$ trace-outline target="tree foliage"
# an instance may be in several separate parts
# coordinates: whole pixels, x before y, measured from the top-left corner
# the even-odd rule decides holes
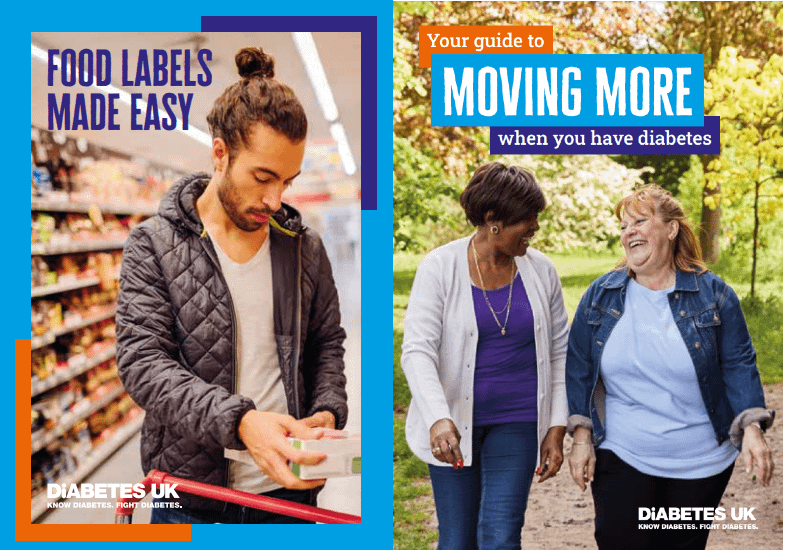
[[[646,3],[558,2],[438,2],[395,2],[393,6],[394,40],[393,59],[393,111],[394,247],[403,250],[417,250],[427,246],[423,234],[433,235],[436,228],[445,232],[467,230],[454,202],[472,172],[489,159],[488,127],[432,127],[430,115],[430,69],[418,67],[418,28],[423,25],[553,25],[554,51],[560,53],[644,53],[652,48],[644,33],[663,15]]]
[[[642,176],[648,169],[635,170],[627,168],[602,155],[554,155],[550,156],[513,156],[505,162],[518,164],[531,170],[535,174],[547,200],[547,207],[538,218],[541,229],[532,241],[533,246],[546,252],[597,251],[606,250],[619,241],[619,223],[612,213],[616,204],[621,198],[643,182]]]
[[[394,242],[399,249],[421,249],[441,231],[466,231],[454,200],[474,169],[489,159],[488,128],[430,127],[430,70],[418,67],[418,28],[422,25],[553,25],[554,53],[699,53],[705,55],[705,76],[716,74],[725,46],[735,46],[738,59],[753,60],[761,73],[774,54],[782,55],[782,4],[778,2],[481,2],[397,2],[393,4],[394,42],[393,60],[394,204]],[[746,104],[762,93],[745,82],[753,76],[733,78],[724,67],[716,76],[732,86],[742,86],[733,99],[743,116],[713,99],[706,112],[721,115],[724,144],[721,157],[702,156],[696,164],[685,158],[658,156],[642,157],[630,156],[619,160],[631,170],[629,178],[660,183],[674,191],[679,178],[681,198],[702,226],[700,234],[706,259],[716,260],[719,236],[735,255],[747,254],[752,268],[755,248],[752,243],[773,249],[782,201],[781,185],[774,175],[780,169],[770,158],[777,139],[782,139],[782,122],[773,124],[761,145],[751,146],[755,125],[746,116],[753,116],[758,107]],[[601,192],[603,182],[591,183],[581,166],[587,159],[538,160],[534,157],[528,161],[553,200],[552,207],[563,204],[566,216],[583,213],[571,194],[581,194],[583,184],[591,185],[588,195]],[[574,246],[577,236],[590,226],[560,226],[558,216],[548,224],[566,231],[566,238],[540,244],[547,249]],[[593,248],[603,241],[605,228],[599,234],[588,232],[585,246]],[[741,177],[760,173],[759,180]],[[594,169],[613,171],[605,164]],[[718,111],[709,111],[717,103]]]
[[[741,55],[758,60],[761,65],[774,54],[783,55],[782,2],[728,2],[669,2],[665,4],[666,24],[656,31],[657,39],[662,46],[662,53],[699,53],[705,56],[705,76],[716,67],[724,47],[729,46],[735,47]],[[705,259],[713,263],[719,256],[719,239],[722,227],[720,200],[713,196],[721,194],[721,187],[717,185],[713,187],[704,187],[703,194],[710,199],[702,202],[700,242]],[[710,173],[714,157],[705,154],[701,158],[703,172]]]
[[[705,71],[713,69],[720,58],[721,50],[727,46],[734,46],[742,56],[757,59],[767,59],[773,54],[781,54],[783,49],[782,2],[710,2],[665,2],[666,25],[658,31],[658,40],[665,50],[657,53],[699,53],[705,56]]]
[[[646,3],[566,2],[487,2],[394,3],[394,44],[393,57],[394,79],[393,102],[393,135],[405,138],[417,149],[441,161],[444,169],[449,175],[466,177],[468,164],[475,165],[488,156],[488,128],[468,127],[432,127],[430,116],[431,68],[419,68],[418,63],[418,28],[423,25],[553,25],[554,53],[646,53],[650,49],[643,30],[653,25],[661,16]]]
[[[455,227],[459,220],[446,205],[446,201],[456,201],[460,192],[460,186],[444,173],[439,162],[418,150],[406,139],[394,135],[393,142],[394,173],[393,204],[393,229],[394,249],[399,250],[419,251],[424,243],[420,237],[434,225]]]
[[[755,285],[758,248],[768,246],[766,226],[773,223],[782,229],[783,171],[783,64],[781,55],[773,54],[763,66],[755,59],[740,56],[735,48],[723,48],[720,53],[717,65],[708,75],[705,84],[705,112],[721,117],[722,154],[710,163],[704,177],[704,184],[707,189],[723,191],[705,196],[704,204],[713,210],[721,206],[727,213],[726,223],[732,230],[731,245],[737,248],[742,240],[750,243],[751,265],[751,295],[755,294]]]
[[[643,175],[643,183],[653,183],[661,186],[676,195],[679,190],[680,177],[691,167],[690,156],[686,155],[619,155],[614,157],[615,161],[625,166],[638,169],[647,168],[652,169]]]

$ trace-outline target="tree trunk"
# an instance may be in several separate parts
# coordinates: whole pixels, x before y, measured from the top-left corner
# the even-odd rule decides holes
[[[757,262],[758,234],[759,226],[759,199],[761,186],[764,180],[759,180],[761,172],[762,160],[761,145],[763,137],[763,131],[759,127],[758,156],[758,163],[756,173],[757,177],[754,183],[755,194],[754,199],[754,221],[752,251],[752,261],[751,282],[750,297],[754,299],[755,293],[755,285]]]
[[[752,265],[751,280],[750,295],[752,299],[755,295],[755,284],[757,261],[758,232],[759,228],[759,221],[758,208],[760,189],[760,182],[756,182],[755,187],[754,210],[753,248],[752,255]]]
[[[701,228],[699,235],[701,250],[704,261],[710,264],[715,263],[719,257],[719,239],[721,223],[721,208],[719,204],[716,208],[712,209],[708,207],[704,199],[720,195],[721,189],[719,184],[715,189],[709,189],[705,186],[703,187],[702,198],[702,205]],[[710,162],[715,157],[711,155],[700,155],[704,175],[708,172],[708,166]]]

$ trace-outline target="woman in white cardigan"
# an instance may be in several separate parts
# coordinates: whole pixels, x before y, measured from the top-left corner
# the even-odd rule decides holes
[[[426,256],[416,272],[408,305],[401,361],[412,395],[406,426],[407,441],[414,454],[429,464],[439,524],[439,550],[520,549],[526,503],[533,474],[539,474],[539,483],[555,475],[561,468],[567,411],[564,370],[568,330],[561,285],[554,266],[544,254],[528,246],[530,240],[539,227],[537,219],[546,201],[533,175],[524,169],[494,162],[476,170],[460,199],[469,221],[477,228],[474,234],[435,249]]]

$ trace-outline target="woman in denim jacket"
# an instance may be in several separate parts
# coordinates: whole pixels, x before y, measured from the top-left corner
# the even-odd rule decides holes
[[[705,548],[711,522],[740,451],[748,473],[754,466],[762,483],[768,485],[774,465],[762,431],[772,423],[772,414],[766,410],[753,347],[735,291],[704,267],[696,238],[677,200],[657,185],[647,185],[620,201],[616,207],[626,259],[618,268],[594,281],[582,298],[571,326],[566,363],[566,381],[569,406],[568,432],[575,438],[569,461],[572,477],[583,491],[590,480],[596,512],[595,536],[599,549],[624,549]],[[659,524],[648,530],[642,524]]]

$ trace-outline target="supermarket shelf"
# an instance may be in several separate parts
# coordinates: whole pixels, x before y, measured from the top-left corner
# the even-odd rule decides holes
[[[108,250],[113,250],[122,249],[126,240],[98,240],[96,241],[72,242],[57,244],[41,244],[39,243],[31,244],[31,255],[51,255],[75,253]]]
[[[31,381],[31,397],[34,397],[69,380],[74,377],[114,357],[116,353],[116,349],[113,345],[113,347],[93,357],[73,365],[68,368],[50,376],[43,380],[39,380],[35,379]]]
[[[138,206],[130,205],[122,205],[103,203],[92,204],[61,201],[52,201],[37,199],[31,199],[31,211],[59,212],[76,213],[87,213],[90,206],[97,206],[102,213],[120,215],[137,215],[152,216],[157,213],[158,207],[154,205],[142,205]]]
[[[43,433],[37,432],[31,436],[31,454],[35,453],[57,440],[78,422],[86,418],[92,414],[110,403],[126,391],[118,379],[118,384],[95,402],[86,402],[77,410],[68,413],[63,416],[57,426],[52,430],[48,430]]]
[[[69,282],[31,288],[31,299],[54,294],[66,292],[72,290],[84,288],[100,284],[100,279],[97,277],[92,277]]]
[[[55,337],[53,332],[48,332],[39,336],[31,336],[31,351],[47,346],[55,342]]]
[[[67,291],[99,285],[101,281],[99,277],[91,277],[88,278],[62,283],[31,288],[31,299],[37,298],[49,295],[67,292]],[[116,273],[113,278],[115,281],[119,280],[119,273]]]
[[[36,350],[53,343],[57,337],[114,317],[116,313],[116,307],[101,315],[86,319],[46,333],[39,336],[31,336],[31,350]]]
[[[141,412],[118,429],[111,438],[93,449],[85,462],[73,473],[57,480],[57,483],[76,484],[81,482],[111,455],[139,431],[144,419],[144,413]],[[47,500],[45,492],[38,495],[33,499],[31,509],[31,522],[33,522],[47,510]]]

